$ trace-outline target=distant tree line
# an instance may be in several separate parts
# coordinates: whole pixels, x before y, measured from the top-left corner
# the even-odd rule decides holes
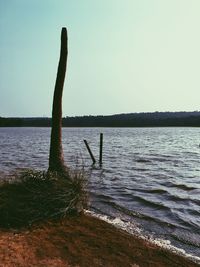
[[[50,127],[51,125],[51,119],[49,118],[16,118],[8,117],[10,118],[0,117],[0,127]]]
[[[143,113],[139,113],[121,114],[106,116],[87,116],[65,117],[62,120],[62,126],[65,127],[174,127],[200,127],[200,113],[198,110],[193,112],[163,112]],[[0,127],[51,127],[51,118],[10,118],[0,117]]]

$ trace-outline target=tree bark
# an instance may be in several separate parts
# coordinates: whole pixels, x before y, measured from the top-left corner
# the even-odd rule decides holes
[[[62,28],[61,37],[61,42],[60,57],[58,66],[56,82],[55,85],[53,102],[52,117],[51,139],[50,143],[49,166],[49,171],[65,172],[67,169],[64,163],[64,159],[62,145],[62,99],[63,89],[67,64],[68,46],[67,30],[66,28]]]

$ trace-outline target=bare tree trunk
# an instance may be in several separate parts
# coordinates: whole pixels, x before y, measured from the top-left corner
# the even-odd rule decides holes
[[[62,145],[62,96],[65,77],[67,61],[68,50],[67,37],[67,30],[66,28],[62,28],[61,37],[61,42],[60,57],[58,66],[57,75],[54,92],[53,104],[52,115],[51,141],[50,145],[49,166],[49,171],[65,172],[67,168],[66,167],[64,163],[64,159]]]

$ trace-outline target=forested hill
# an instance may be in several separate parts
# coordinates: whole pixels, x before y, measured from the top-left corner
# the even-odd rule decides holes
[[[175,126],[180,127],[188,126],[195,127],[200,127],[200,114],[199,110],[194,112],[165,112],[143,113],[137,113],[121,114],[105,116],[88,116],[66,117],[63,118],[63,126],[66,127],[171,127]],[[0,127],[51,127],[51,118],[10,118],[0,117]]]

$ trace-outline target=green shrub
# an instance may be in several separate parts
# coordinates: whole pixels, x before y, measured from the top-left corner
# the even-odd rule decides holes
[[[84,171],[73,171],[66,174],[61,174],[54,172],[47,172],[28,170],[15,175],[15,179],[3,182],[0,186],[0,227],[9,228],[17,228],[27,226],[29,226],[35,222],[42,221],[51,218],[59,218],[67,215],[68,214],[80,213],[87,205],[87,194],[85,189],[86,181]]]

